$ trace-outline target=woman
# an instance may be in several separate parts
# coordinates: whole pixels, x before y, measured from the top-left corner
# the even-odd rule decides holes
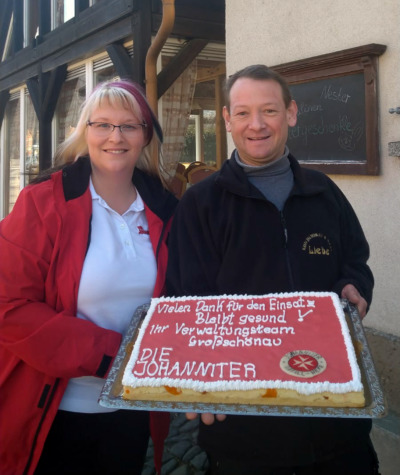
[[[22,190],[12,212],[0,224],[0,385],[0,418],[1,422],[0,474],[86,473],[141,473],[149,438],[149,413],[140,411],[118,411],[100,406],[97,401],[103,384],[135,309],[163,292],[167,255],[166,240],[176,200],[163,186],[160,157],[151,151],[162,139],[161,129],[139,87],[127,80],[100,84],[84,104],[76,129],[58,150],[56,158],[61,167]],[[162,448],[159,443],[168,429],[163,416],[159,414],[164,423],[153,423],[156,454],[160,462]]]

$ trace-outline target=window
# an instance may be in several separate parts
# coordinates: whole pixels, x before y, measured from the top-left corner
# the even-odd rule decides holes
[[[107,56],[107,61],[102,62],[95,62],[94,67],[94,86],[102,82],[110,80],[119,79],[115,67],[112,65],[107,65],[111,62]]]
[[[33,39],[39,35],[39,0],[24,0],[24,47],[28,46],[32,43]]]
[[[6,38],[3,52],[2,56],[1,61],[3,61],[9,57],[11,48],[12,41],[13,25],[13,15],[11,15],[11,17]]]
[[[58,100],[56,112],[56,127],[57,131],[56,140],[56,146],[62,143],[70,134],[74,129],[78,120],[80,107],[85,99],[86,93],[85,68],[79,68],[68,75],[67,79],[63,86]]]
[[[52,0],[52,28],[54,29],[58,27],[66,22],[75,16],[75,0]]]
[[[62,143],[74,129],[78,120],[81,107],[90,89],[91,84],[95,85],[104,81],[118,78],[116,71],[108,56],[103,55],[99,58],[89,60],[82,64],[71,69],[68,73],[67,78],[62,88],[57,105],[55,119],[55,126],[56,132],[55,147]]]
[[[222,125],[222,79],[225,74],[225,65],[223,61],[215,62],[207,60],[198,60],[198,68],[195,88],[194,92],[189,125],[185,138],[185,146],[181,162],[202,161],[208,165],[220,167],[222,163],[226,158],[226,140],[225,129]]]
[[[5,182],[4,211],[6,216],[12,210],[20,190],[20,122],[21,108],[20,93],[13,94],[6,107],[5,118],[3,122],[5,129],[4,165],[5,176],[4,184]]]
[[[11,96],[7,104],[1,131],[2,148],[0,177],[1,181],[0,219],[11,212],[20,190],[29,183],[39,174],[39,122],[35,112],[31,98],[26,87],[22,87],[17,90],[11,91]],[[53,122],[53,150],[66,139],[76,126],[79,116],[81,107],[87,95],[97,83],[118,78],[115,68],[107,54],[104,53],[93,58],[72,66],[62,87],[58,101]]]
[[[200,110],[190,115],[189,123],[185,137],[185,144],[180,161],[184,163],[189,163],[195,161],[201,161],[212,167],[216,165],[216,114],[215,110]]]
[[[25,135],[24,166],[24,185],[28,184],[38,175],[39,169],[39,123],[30,97],[27,92],[25,95],[25,130],[24,137]]]
[[[176,166],[176,157],[185,164],[195,161],[204,161],[207,165],[220,167],[222,163],[226,158],[226,134],[222,116],[222,82],[226,74],[225,61],[225,45],[210,43],[198,54],[196,58],[162,97],[162,123],[164,134],[164,145],[163,150],[166,163]],[[179,40],[169,39],[163,49],[162,54],[162,64],[163,68],[167,67],[171,57],[175,56],[183,46]],[[196,63],[196,70],[194,74],[187,74],[193,63]],[[193,82],[189,100],[187,100],[187,86]],[[184,75],[183,84],[179,86],[179,81]],[[184,142],[181,147],[179,146],[182,135]],[[187,121],[182,120],[187,117]]]
[[[3,161],[4,178],[3,182],[4,186],[2,216],[8,214],[12,210],[20,190],[32,180],[39,173],[39,125],[31,99],[26,88],[22,88],[17,91],[13,92],[7,104],[3,124],[4,132]]]

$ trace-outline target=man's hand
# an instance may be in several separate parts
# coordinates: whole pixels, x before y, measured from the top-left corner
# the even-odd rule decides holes
[[[342,290],[341,297],[346,299],[357,307],[361,319],[365,318],[367,308],[367,304],[366,300],[362,297],[353,284],[347,284]]]
[[[203,413],[202,412],[201,417],[202,422],[206,425],[212,425],[215,421],[215,420],[219,421],[223,421],[227,418],[225,414],[217,414],[215,415],[211,413]],[[186,413],[186,417],[188,420],[192,420],[196,418],[198,415],[198,413]]]

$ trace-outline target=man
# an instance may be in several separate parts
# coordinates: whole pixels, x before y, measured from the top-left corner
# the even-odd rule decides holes
[[[168,295],[261,294],[294,291],[333,291],[355,304],[363,318],[372,299],[373,277],[367,264],[369,248],[358,220],[350,204],[335,184],[322,173],[301,168],[286,146],[288,128],[297,124],[297,107],[284,80],[276,73],[262,64],[248,67],[230,76],[226,84],[227,102],[223,112],[227,131],[231,133],[236,149],[218,172],[188,190],[179,204],[170,237],[170,253],[167,277]],[[339,474],[377,474],[378,464],[369,436],[372,421],[355,419],[258,416],[216,416],[204,414],[200,423],[199,442],[209,455],[211,474]],[[324,249],[320,254],[311,251],[315,248]]]

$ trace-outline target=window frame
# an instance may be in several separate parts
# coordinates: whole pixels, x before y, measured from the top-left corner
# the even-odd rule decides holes
[[[300,161],[303,167],[316,169],[331,174],[379,175],[380,169],[379,126],[378,79],[378,58],[386,51],[386,45],[370,44],[362,46],[277,65],[270,67],[280,73],[287,81],[289,85],[302,84],[322,79],[335,78],[360,73],[364,74],[365,94],[366,150],[365,161],[356,162],[341,160],[336,160],[329,163],[320,161]]]

